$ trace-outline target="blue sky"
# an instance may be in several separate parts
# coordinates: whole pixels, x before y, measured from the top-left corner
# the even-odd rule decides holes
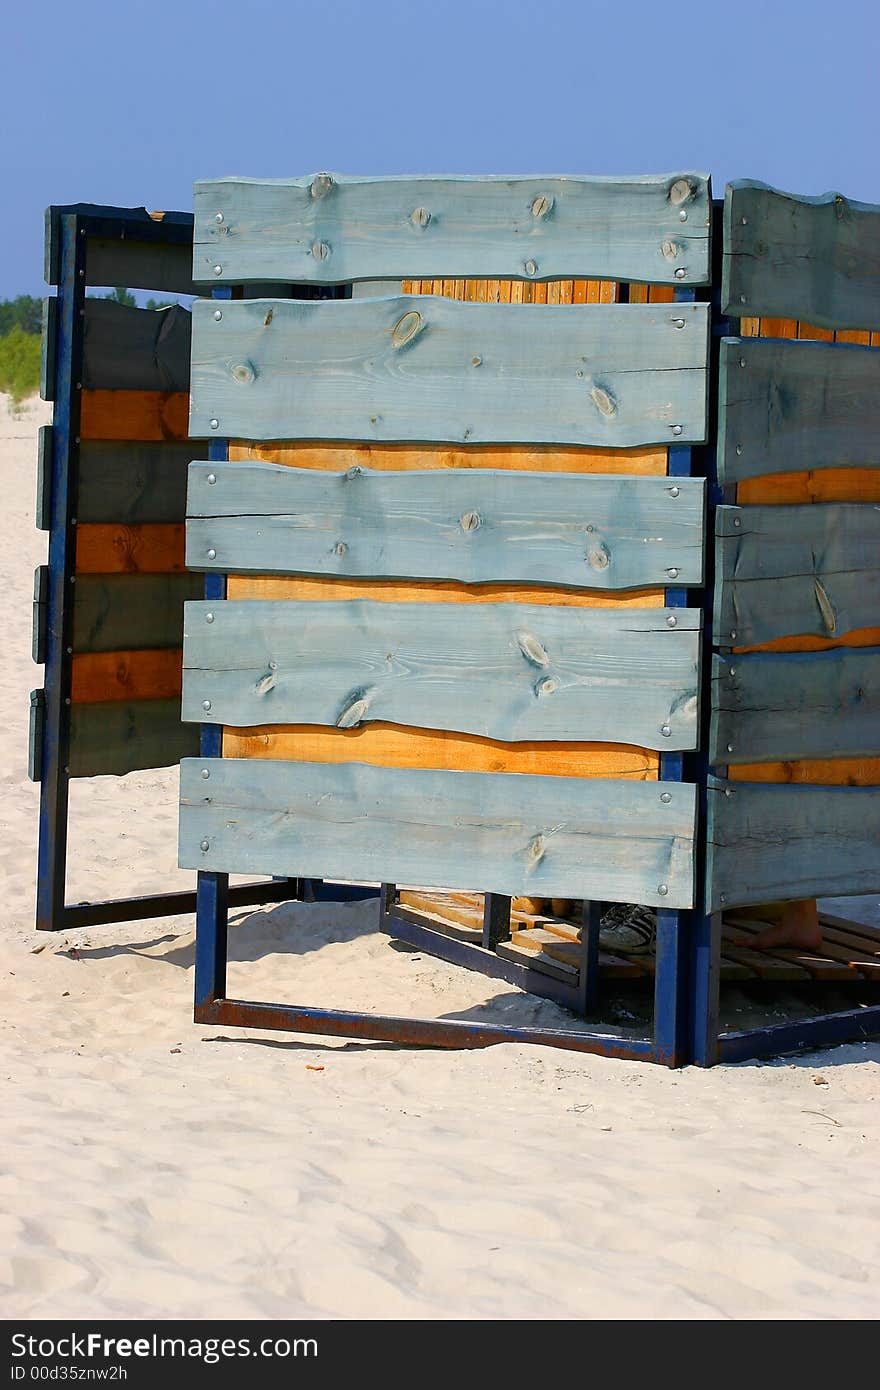
[[[281,177],[328,169],[348,173],[656,173],[689,168],[711,172],[717,193],[731,177],[756,177],[791,191],[813,195],[834,188],[855,199],[880,202],[880,4],[873,0],[680,0],[675,4],[644,0],[371,0],[236,0],[148,0],[45,0],[6,12],[0,60],[0,145],[7,204],[0,261],[0,297],[42,292],[42,215],[46,204],[79,201],[189,209],[193,179],[228,174]]]

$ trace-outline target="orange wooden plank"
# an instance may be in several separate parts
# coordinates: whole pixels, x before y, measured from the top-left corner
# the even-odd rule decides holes
[[[150,699],[164,700],[179,697],[181,693],[182,665],[182,650],[144,650],[74,654],[72,662],[71,702],[75,704],[117,702]]]
[[[758,336],[791,339],[796,338],[798,333],[798,325],[797,321],[774,318],[763,318],[759,321],[759,331]]]
[[[734,648],[734,652],[802,652],[831,650],[841,647],[863,647],[880,645],[880,626],[848,633],[838,638],[826,638],[810,635],[799,635],[775,639],[764,644]]]
[[[385,471],[482,468],[542,472],[630,474],[636,476],[665,475],[667,467],[667,450],[662,448],[610,449],[579,447],[497,445],[452,447],[443,444],[411,445],[332,442],[328,443],[235,442],[230,443],[230,461],[262,460],[294,467],[343,472],[355,465]]]
[[[307,725],[223,729],[223,756],[228,757],[335,763],[359,762],[397,768],[426,768],[593,778],[621,778],[631,780],[657,780],[660,756],[652,751],[626,745],[590,743],[508,743],[477,736],[376,722],[348,730]]]
[[[792,505],[816,502],[880,502],[880,467],[874,468],[852,468],[824,469],[769,475],[742,481],[737,486],[736,501],[740,504]],[[878,442],[878,458],[880,458],[880,442]]]
[[[812,784],[830,786],[880,786],[880,757],[866,758],[812,759],[765,763],[731,765],[728,770],[728,777],[730,781],[775,784]]]
[[[185,392],[150,392],[119,390],[86,390],[82,392],[80,438],[94,440],[185,440],[188,436],[189,393]]]
[[[135,525],[90,523],[78,525],[76,537],[76,573],[81,574],[141,573],[167,573],[185,570],[185,524],[149,524]]]
[[[602,608],[654,608],[664,606],[664,591],[660,589],[626,591],[574,590],[531,586],[523,584],[483,584],[469,585],[456,581],[411,581],[356,579],[314,576],[229,575],[227,582],[228,598],[242,600],[341,600],[360,598],[389,602],[501,603],[510,602],[567,607]]]
[[[803,322],[799,322],[798,327],[798,338],[802,340],[815,340],[829,342],[835,341],[835,335],[834,331],[823,328]]]

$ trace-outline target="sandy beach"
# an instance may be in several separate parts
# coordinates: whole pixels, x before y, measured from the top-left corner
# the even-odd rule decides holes
[[[4,1317],[485,1318],[876,1318],[880,1217],[880,1043],[854,1045],[770,1063],[679,1072],[523,1045],[449,1054],[266,1033],[226,1035],[191,1023],[194,922],[191,916],[50,935],[33,932],[38,789],[26,779],[28,692],[43,680],[30,655],[32,570],[45,556],[45,538],[33,525],[37,425],[50,419],[50,407],[33,401],[14,414],[0,397],[0,478],[4,499],[0,576],[6,596],[0,758],[3,1142],[0,1273]],[[375,929],[375,906],[288,905],[235,913],[230,950],[232,991],[243,997],[563,1026],[569,1019],[557,1007],[396,946]],[[68,901],[191,886],[192,877],[176,868],[177,770],[73,783]]]

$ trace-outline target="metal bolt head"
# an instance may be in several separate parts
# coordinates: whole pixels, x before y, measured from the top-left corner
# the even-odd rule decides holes
[[[743,452],[743,447],[740,445],[736,445],[736,452],[737,456],[741,456]]]
[[[219,224],[223,223],[224,219],[224,216],[222,212],[217,212],[215,215],[215,222]]]
[[[207,852],[210,847],[210,843],[208,839],[203,839],[200,843],[200,847],[203,852]]]
[[[660,801],[665,804],[668,804],[671,800],[671,794],[667,791],[663,791],[660,796]]]
[[[686,325],[685,319],[681,318],[677,318],[672,321],[675,328],[679,330],[684,328]]]
[[[207,768],[203,768],[201,772],[201,778],[204,780],[208,780],[210,777],[210,770]]]
[[[729,673],[732,679],[736,674],[736,668],[734,667],[730,667],[729,669]]]
[[[674,615],[670,614],[666,620],[666,625],[671,628],[677,627],[677,619]]]
[[[743,304],[747,303],[746,302],[746,297],[744,294],[740,296],[740,302]]]
[[[683,222],[687,221],[688,215],[686,210],[682,209],[679,213],[679,220]]]
[[[213,418],[209,421],[211,430],[215,430],[219,428],[219,421],[217,418]]]
[[[683,427],[679,424],[675,424],[671,426],[671,431],[674,436],[680,436],[683,432]]]
[[[741,219],[741,224],[743,225],[747,225],[748,223],[748,219],[746,216],[742,216]]]
[[[210,700],[204,700],[202,703],[202,707],[205,712],[210,711],[212,705]]]
[[[671,727],[667,724],[662,725],[660,730],[661,734],[665,737],[671,737]]]
[[[730,634],[731,639],[735,640],[737,637],[737,632],[736,630],[732,630],[731,629]]]
[[[219,264],[215,264],[213,268],[213,272],[215,276],[220,276],[222,273],[222,266]]]
[[[207,550],[207,556],[210,560],[214,560],[216,557],[216,550],[212,547]]]
[[[732,795],[732,791],[730,788],[726,788],[724,794],[726,798],[730,798]]]
[[[739,361],[740,368],[746,368],[746,359],[742,356]]]
[[[209,485],[215,484],[217,480],[215,473],[209,473],[206,480]]]
[[[668,895],[668,886],[662,883],[658,885],[657,892],[660,897]]]
[[[678,486],[673,486],[669,489],[669,493],[672,498],[677,498],[680,494],[680,490]]]
[[[728,743],[726,746],[726,750],[728,754],[732,753],[734,751],[733,749],[733,745]]]
[[[221,321],[223,316],[221,310],[218,309],[214,311],[213,317],[215,321]]]
[[[215,616],[213,612],[209,612],[205,614],[206,618],[206,623],[210,624],[214,622],[214,616]]]
[[[680,266],[675,272],[675,279],[681,280],[685,278],[686,274],[686,269]]]
[[[677,578],[679,574],[679,569],[674,567],[667,569],[667,576],[673,579]]]
[[[737,517],[733,519],[733,524],[735,528],[739,528],[741,525],[741,519]]]

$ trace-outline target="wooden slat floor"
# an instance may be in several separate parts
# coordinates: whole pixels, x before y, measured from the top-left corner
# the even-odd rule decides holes
[[[723,981],[851,982],[880,981],[880,929],[822,914],[823,946],[819,954],[781,948],[757,951],[750,949],[747,941],[765,925],[759,917],[742,910],[725,916],[722,944],[721,976]],[[576,922],[561,918],[514,911],[510,943],[502,943],[497,950],[503,957],[533,966],[554,977],[575,980],[578,968],[580,929]],[[429,927],[477,944],[481,938],[483,895],[401,890],[400,903]],[[610,979],[646,980],[653,977],[655,966],[653,950],[629,957],[600,951],[601,975]]]

